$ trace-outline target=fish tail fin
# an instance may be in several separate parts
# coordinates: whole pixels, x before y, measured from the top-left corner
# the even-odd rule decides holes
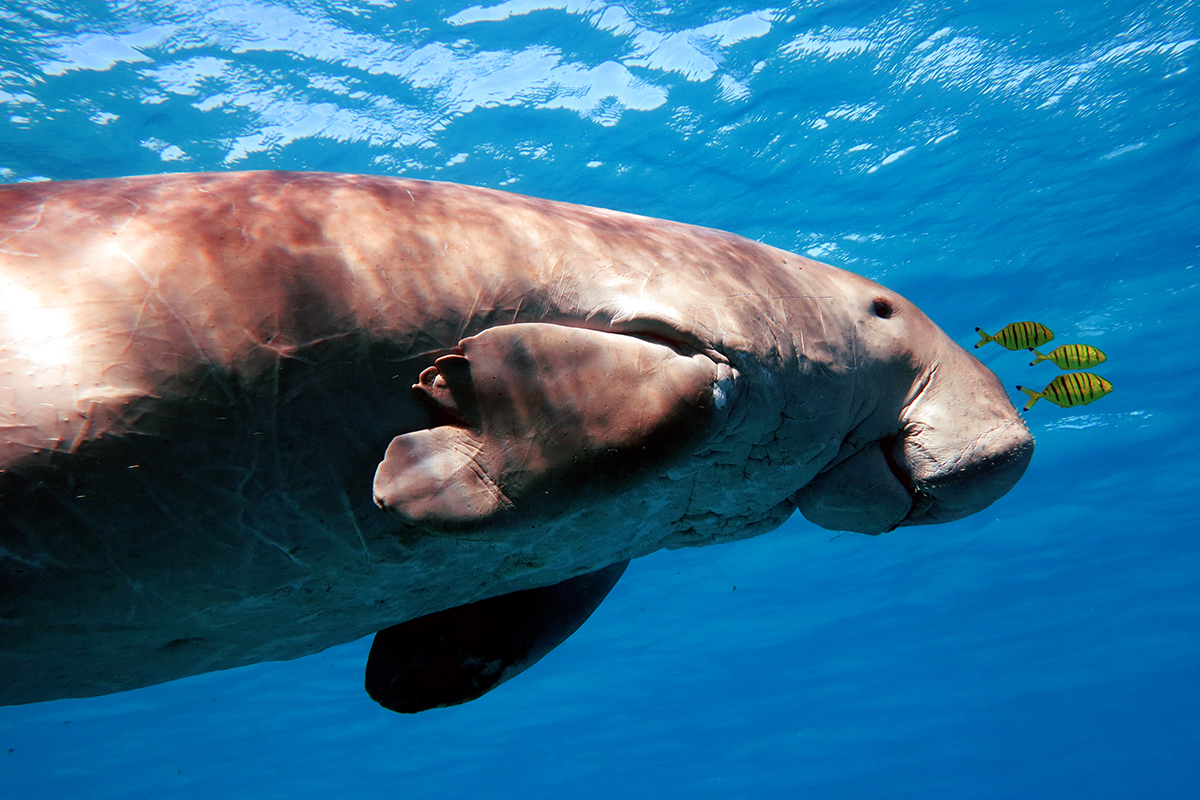
[[[1041,353],[1035,348],[1030,348],[1028,349],[1038,357],[1034,361],[1030,362],[1030,366],[1032,366],[1043,361],[1048,360],[1048,356]]]
[[[1026,403],[1023,409],[1025,411],[1029,410],[1037,401],[1043,397],[1043,393],[1035,391],[1019,385],[1016,388],[1030,396],[1031,399]]]
[[[974,347],[978,348],[989,342],[994,341],[993,337],[985,332],[980,328],[976,326],[975,330],[981,337],[980,342],[976,343]]]

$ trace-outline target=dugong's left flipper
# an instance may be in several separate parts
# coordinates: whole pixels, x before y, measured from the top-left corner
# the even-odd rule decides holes
[[[560,512],[584,491],[604,491],[632,481],[644,466],[666,462],[712,429],[716,383],[732,372],[703,353],[688,352],[670,343],[637,336],[543,323],[523,323],[493,327],[460,342],[457,350],[424,371],[414,389],[440,408],[451,423],[400,435],[391,442],[373,480],[376,503],[415,527],[429,531],[484,532]]]
[[[629,562],[625,560],[600,570],[545,587],[508,594],[431,614],[377,632],[366,667],[366,690],[373,699],[392,711],[409,713],[470,702],[533,665],[571,635],[591,615],[624,572]]]

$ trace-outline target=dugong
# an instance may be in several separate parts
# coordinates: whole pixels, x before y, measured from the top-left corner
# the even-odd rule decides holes
[[[985,508],[1014,486],[1032,457],[1033,441],[996,377],[903,297],[857,275],[724,232],[459,185],[363,175],[248,171],[0,186],[0,703],[15,704],[108,693],[255,662],[295,658],[377,632],[367,668],[367,690],[389,709],[415,711],[471,700],[541,658],[586,620],[632,559],[659,549],[732,541],[775,529],[797,510],[820,527],[871,534],[960,518]]]

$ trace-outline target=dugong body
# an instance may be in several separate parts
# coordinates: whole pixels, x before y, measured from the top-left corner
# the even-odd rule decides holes
[[[629,560],[656,550],[734,540],[772,530],[798,508],[818,525],[869,533],[965,516],[987,506],[1015,485],[1032,453],[1032,440],[996,378],[903,298],[859,276],[723,232],[462,186],[372,176],[267,172],[169,175],[0,187],[0,703],[21,703],[118,691],[216,669],[301,656],[387,628],[398,632],[371,655],[374,672],[395,685],[437,680],[448,628],[471,631],[484,613],[503,653],[522,642],[493,683],[533,662],[583,621]],[[480,661],[472,639],[451,660]],[[572,621],[546,622],[578,605]]]

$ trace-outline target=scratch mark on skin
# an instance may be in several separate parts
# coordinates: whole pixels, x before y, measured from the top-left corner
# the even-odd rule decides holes
[[[370,552],[361,528],[354,514],[352,505],[344,489],[339,492],[341,504],[357,535],[362,548],[365,561],[368,568],[373,571],[373,564]]]
[[[4,547],[0,547],[0,562],[9,561],[23,565],[28,568],[39,570],[45,568],[45,561],[16,553]]]
[[[245,335],[246,340],[253,343],[255,347],[272,353],[275,359],[275,370],[279,369],[279,363],[285,359],[292,359],[301,346],[297,344],[276,344],[274,340],[279,334],[273,334],[269,339],[263,339],[254,331],[248,328],[242,327],[242,331]],[[305,347],[332,339],[342,337],[336,336],[334,337],[322,337],[305,342]],[[307,363],[305,359],[297,359]]]
[[[188,322],[188,317],[170,304],[160,293],[161,271],[151,279],[137,261],[122,249],[118,252],[130,264],[147,287],[147,294],[139,307],[137,317],[122,355],[128,354],[134,347],[146,313],[152,300],[157,300],[161,305],[178,323],[189,343],[202,360],[210,360],[202,344],[196,338]],[[226,396],[232,399],[234,395],[222,384]]]
[[[257,527],[249,524],[245,517],[245,509],[249,506],[245,491],[246,486],[254,477],[257,471],[256,466],[252,463],[249,468],[244,471],[244,476],[234,492],[241,498],[239,504],[238,524],[241,529],[251,532],[254,538],[277,549],[296,565],[307,569],[310,565],[295,557],[291,550],[268,536]],[[283,502],[295,511],[295,502],[284,492],[279,498]],[[250,551],[247,551],[247,558],[250,559]]]
[[[122,250],[121,255],[134,266],[140,276],[149,286],[149,290],[140,305],[131,331],[129,340],[121,354],[126,355],[133,346],[138,333],[142,326],[143,318],[152,299],[157,294],[159,275],[152,284],[149,279],[131,257]]]
[[[853,369],[849,396],[847,404],[848,419],[854,422],[860,415],[857,400],[859,396],[859,369]],[[859,338],[857,333],[849,339],[852,366],[856,366],[861,362],[858,350]],[[857,429],[857,423],[851,426]]]
[[[654,273],[652,269],[645,273],[640,289],[640,296],[644,298],[647,296],[647,288],[653,279]]]
[[[465,315],[458,331],[458,338],[460,341],[466,336],[466,332],[471,329],[474,320],[479,311],[484,306],[484,287],[480,286],[477,290],[471,306]]]
[[[816,303],[815,307],[818,313],[819,320],[821,325],[823,339],[828,342],[830,338],[825,322],[824,313],[821,305]]]
[[[549,296],[549,300],[552,305],[561,308],[567,305],[567,299],[569,291],[568,286],[570,286],[568,272],[567,268],[559,258],[554,267],[553,272],[557,275],[554,285],[553,292]]]
[[[94,414],[101,405],[99,401],[93,399],[89,401],[88,409],[84,414],[84,422],[70,446],[68,452],[74,454],[87,439],[90,433],[94,419]]]
[[[100,535],[95,538],[104,543],[104,548],[111,571],[119,575],[126,585],[130,587],[130,593],[134,599],[130,601],[125,617],[125,623],[133,624],[138,614],[137,600],[144,602],[148,599],[153,599],[163,606],[175,610],[179,617],[198,618],[198,611],[192,607],[171,601],[163,591],[156,588],[153,584],[135,579],[123,568],[113,548],[115,543],[107,536]],[[166,517],[179,522],[181,531],[186,526],[148,486],[146,496],[155,503]],[[90,527],[90,521],[70,504],[65,504],[70,512]]]
[[[38,227],[41,222],[46,206],[53,197],[51,197],[38,204],[35,218],[30,225],[24,228],[12,229],[3,229],[11,232],[9,236],[6,236],[0,239],[0,245],[6,244],[12,235],[31,232]],[[30,253],[19,251],[13,251],[5,248],[0,251],[12,255],[28,257],[36,257],[42,255],[39,253]]]
[[[287,548],[280,543],[272,539],[256,528],[246,528],[251,530],[256,539],[277,549],[296,565],[307,569],[310,565],[295,557],[292,551]]]
[[[125,198],[125,201],[133,208],[129,215],[120,225],[116,227],[116,232],[123,232],[124,230],[141,211],[141,205],[132,200]]]
[[[8,446],[14,448],[21,448],[31,453],[38,453],[46,449],[45,445],[36,443],[17,441],[7,442]],[[19,429],[36,429],[41,426],[6,426],[0,430]],[[53,449],[53,440],[47,440],[50,444],[50,449]]]

